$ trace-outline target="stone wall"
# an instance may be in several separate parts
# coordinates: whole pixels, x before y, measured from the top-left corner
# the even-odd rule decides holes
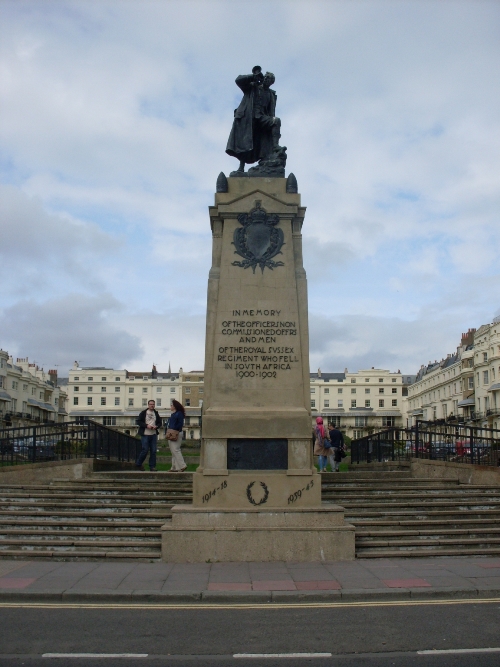
[[[493,485],[500,485],[500,468],[496,467],[486,466],[413,458],[410,465],[411,472],[411,476],[417,478],[450,479],[454,479],[458,481],[462,484]]]
[[[50,482],[56,479],[82,479],[90,476],[92,472],[100,471],[125,470],[134,469],[134,463],[85,458],[60,461],[43,462],[0,467],[0,484],[30,484]]]

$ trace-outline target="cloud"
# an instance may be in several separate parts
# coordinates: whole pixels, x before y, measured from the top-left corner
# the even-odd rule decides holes
[[[178,371],[180,366],[185,370],[199,370],[204,368],[205,336],[205,315],[189,312],[187,308],[170,309],[159,312],[153,312],[147,309],[131,314],[127,314],[120,318],[120,325],[141,340],[143,348],[142,353],[133,360],[134,367],[148,369],[155,363],[159,371],[166,372],[170,363],[173,371]]]
[[[108,255],[119,242],[101,230],[98,225],[91,223],[84,223],[65,215],[50,213],[44,208],[40,199],[28,196],[18,188],[10,185],[0,185],[0,230],[2,241],[0,245],[0,288],[7,297],[11,296],[20,297],[53,287],[55,281],[72,281],[94,287],[99,285],[99,278],[95,271],[89,273],[88,264],[89,260],[98,260]]]
[[[352,371],[374,367],[395,371],[400,370],[404,373],[416,373],[421,364],[435,358],[440,358],[455,350],[460,341],[460,332],[458,318],[443,317],[439,319],[424,318],[408,321],[393,317],[354,315],[338,315],[333,320],[314,314],[310,319],[310,356],[311,370],[320,367],[324,370],[348,368]]]
[[[288,146],[288,172],[295,172],[307,213],[303,229],[305,267],[309,277],[311,330],[317,332],[311,358],[330,364],[380,364],[415,367],[455,341],[455,333],[488,320],[496,306],[500,256],[500,162],[500,89],[492,83],[500,78],[498,27],[500,8],[496,3],[279,2],[255,0],[252,4],[218,1],[125,2],[121,0],[44,2],[0,3],[0,65],[3,103],[0,112],[0,182],[5,183],[3,200],[0,295],[5,314],[26,307],[44,309],[76,293],[98,305],[113,297],[122,310],[95,310],[102,321],[140,339],[143,348],[119,356],[144,365],[183,353],[175,365],[199,365],[203,355],[203,322],[211,240],[207,207],[212,204],[217,173],[234,169],[236,161],[223,153],[240,93],[233,80],[257,62],[275,72],[284,146]],[[71,346],[82,348],[80,332],[63,327]],[[11,345],[29,342],[20,335]],[[247,35],[252,47],[240,48]],[[415,345],[406,346],[419,331]]]
[[[303,252],[304,264],[307,268],[307,275],[310,282],[329,280],[335,272],[349,264],[356,256],[353,247],[346,243],[342,243],[322,241],[314,237],[310,237],[305,235],[303,239]]]
[[[2,333],[2,345],[13,355],[28,355],[43,367],[61,366],[61,374],[77,360],[82,365],[100,365],[115,368],[121,367],[131,359],[140,357],[142,350],[139,338],[115,326],[114,320],[124,307],[110,295],[91,297],[80,294],[69,294],[61,298],[39,303],[29,300],[20,301],[3,311],[0,316],[0,329]]]

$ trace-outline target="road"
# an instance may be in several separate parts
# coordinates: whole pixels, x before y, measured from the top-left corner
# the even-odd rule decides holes
[[[480,602],[476,601],[445,603],[384,603],[293,606],[263,605],[232,606],[138,607],[46,606],[42,605],[0,606],[0,667],[71,667],[75,665],[135,667],[139,665],[189,667],[274,667],[331,666],[362,667],[497,667],[500,663],[500,601]],[[238,657],[234,654],[326,653],[332,657]],[[420,654],[419,651],[477,649],[499,648],[498,652]],[[123,658],[75,656],[89,654],[142,654]],[[72,657],[42,657],[47,654],[73,654]]]

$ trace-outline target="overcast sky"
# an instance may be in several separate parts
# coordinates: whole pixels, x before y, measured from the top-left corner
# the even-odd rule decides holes
[[[0,0],[1,81],[0,142],[0,347],[66,374],[75,359],[82,364],[148,370],[154,361],[160,371],[203,368],[206,286],[211,254],[211,235],[207,207],[212,204],[217,174],[235,169],[238,162],[224,153],[234,110],[241,96],[233,80],[257,64],[275,73],[283,144],[288,147],[287,173],[294,171],[307,213],[303,230],[309,286],[312,370],[337,371],[375,367],[408,373],[454,350],[463,331],[490,321],[500,313],[500,3],[492,1],[299,1],[86,1]]]

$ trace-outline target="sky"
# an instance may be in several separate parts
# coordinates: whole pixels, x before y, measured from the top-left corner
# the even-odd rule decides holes
[[[307,211],[303,229],[305,267],[309,278],[310,370],[351,371],[375,367],[408,374],[456,349],[463,331],[490,322],[500,311],[500,3],[494,1],[300,0],[273,1],[115,0],[0,0],[0,347],[65,376],[72,364],[148,370],[154,362],[160,371],[203,369],[207,278],[212,256],[208,208],[213,202],[217,174],[234,170],[238,162],[224,153],[234,111],[242,95],[233,80],[257,64],[276,75],[277,113],[282,122],[282,144],[288,147],[287,173],[294,172]]]

